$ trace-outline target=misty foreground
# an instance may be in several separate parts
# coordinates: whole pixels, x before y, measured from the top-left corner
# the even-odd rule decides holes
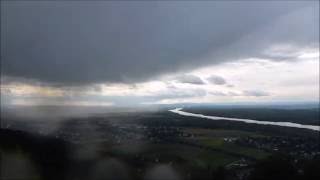
[[[106,113],[95,112],[88,115],[74,116],[55,119],[50,117],[55,107],[50,110],[37,109],[42,113],[41,117],[34,118],[25,112],[19,116],[13,112],[1,117],[3,127],[0,132],[1,168],[1,179],[81,179],[165,179],[229,179],[233,180],[252,179],[320,179],[320,157],[319,132],[313,130],[242,123],[219,120],[200,119],[196,117],[187,117],[169,112],[165,109],[148,111],[110,111]],[[269,114],[269,121],[281,121],[284,117],[287,121],[305,124],[316,124],[319,120],[319,109],[284,109],[244,108],[240,109],[216,108],[199,108],[186,108],[189,112],[220,116],[232,114],[236,118],[247,118],[258,119],[263,114]],[[294,118],[288,118],[291,113]]]

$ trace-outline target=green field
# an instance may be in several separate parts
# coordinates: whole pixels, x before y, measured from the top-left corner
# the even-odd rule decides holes
[[[200,140],[200,143],[206,146],[216,149],[223,150],[223,151],[237,154],[249,157],[256,159],[262,159],[268,156],[270,154],[266,152],[265,151],[253,148],[245,147],[241,146],[231,142],[227,142],[222,138],[206,138],[208,139],[204,139]]]
[[[229,155],[232,154],[236,155],[237,157],[241,156],[248,157],[254,159],[262,159],[268,156],[269,153],[259,149],[248,147],[241,146],[233,142],[228,142],[224,139],[234,138],[232,139],[251,137],[266,137],[266,134],[260,134],[256,133],[237,130],[210,129],[196,128],[187,128],[183,131],[191,134],[194,136],[191,138],[185,138],[186,141],[191,141],[195,143],[204,147],[208,147],[212,149]],[[221,155],[222,159],[226,158],[228,162],[229,158]],[[212,154],[213,152],[208,153]]]

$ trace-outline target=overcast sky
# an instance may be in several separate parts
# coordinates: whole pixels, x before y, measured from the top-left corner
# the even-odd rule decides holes
[[[176,103],[274,102],[283,101],[319,101],[319,1],[271,1],[231,1],[227,2],[217,1],[173,1],[124,1],[120,2],[102,1],[77,1],[19,2],[1,1],[1,105],[100,105],[104,106],[119,105],[159,104]]]

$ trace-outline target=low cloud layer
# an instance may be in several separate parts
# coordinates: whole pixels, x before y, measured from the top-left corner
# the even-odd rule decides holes
[[[181,83],[193,84],[198,85],[205,84],[203,80],[197,76],[193,75],[184,75],[177,77],[177,79],[176,80]]]
[[[222,85],[226,84],[226,81],[223,77],[215,75],[213,75],[208,78],[206,79],[211,83],[217,85]]]
[[[240,96],[245,97],[259,97],[268,96],[271,94],[269,93],[264,91],[258,90],[245,90],[241,92],[232,92],[234,91],[225,92],[215,91],[208,93],[214,96],[221,96],[238,97]]]
[[[243,95],[250,96],[260,97],[261,96],[269,96],[269,93],[263,91],[257,90],[248,90],[250,91],[247,90],[243,92]]]

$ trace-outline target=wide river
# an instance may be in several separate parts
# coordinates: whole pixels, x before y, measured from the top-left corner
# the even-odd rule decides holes
[[[305,125],[296,123],[288,122],[280,122],[262,121],[250,119],[232,118],[224,117],[212,116],[208,116],[206,115],[193,113],[182,111],[182,108],[176,108],[168,111],[184,116],[196,117],[201,118],[213,120],[224,120],[241,122],[254,124],[269,125],[281,126],[286,127],[290,127],[308,129],[318,131],[320,131],[320,126],[312,125]]]

